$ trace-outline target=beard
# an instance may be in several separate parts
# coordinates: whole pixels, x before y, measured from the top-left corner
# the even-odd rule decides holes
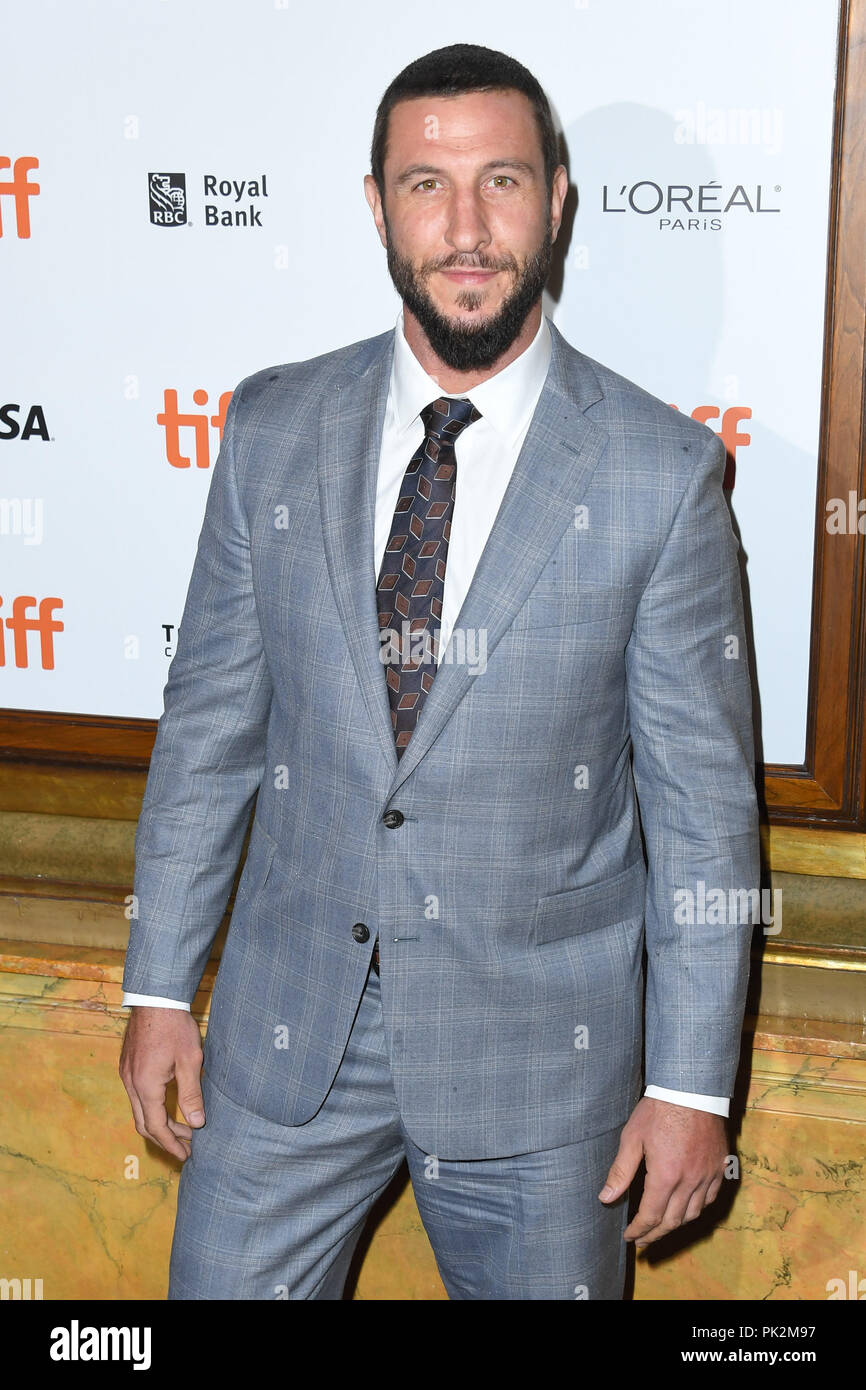
[[[489,368],[509,349],[522,329],[528,315],[543,291],[550,266],[552,246],[552,229],[549,217],[543,241],[520,265],[510,253],[496,259],[481,253],[455,253],[443,259],[424,263],[416,270],[410,259],[396,253],[386,220],[388,269],[397,292],[418,321],[436,355],[452,370],[465,371]],[[442,269],[467,269],[509,271],[515,276],[515,285],[495,313],[472,324],[452,320],[438,310],[425,287],[430,274]],[[458,307],[472,311],[479,310],[483,300],[483,291],[469,288],[461,291],[456,301]]]

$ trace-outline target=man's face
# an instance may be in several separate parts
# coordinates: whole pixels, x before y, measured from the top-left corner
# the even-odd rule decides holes
[[[552,196],[547,195],[540,138],[532,106],[522,92],[506,91],[469,93],[453,98],[420,98],[399,102],[390,114],[384,173],[384,201],[370,175],[364,187],[388,256],[388,267],[398,293],[421,326],[437,356],[455,371],[488,368],[512,345],[544,287],[568,179],[561,165],[556,171]]]

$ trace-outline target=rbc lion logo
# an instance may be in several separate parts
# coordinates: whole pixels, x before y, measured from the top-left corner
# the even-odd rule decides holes
[[[185,225],[187,220],[186,183],[184,173],[149,173],[150,224],[160,226],[174,226]]]

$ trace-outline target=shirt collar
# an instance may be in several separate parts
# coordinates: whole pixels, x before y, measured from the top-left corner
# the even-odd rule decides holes
[[[538,330],[533,340],[519,357],[489,379],[461,394],[470,400],[507,443],[516,439],[527,424],[535,408],[546,377],[552,352],[551,337],[543,312]],[[421,410],[438,396],[451,394],[442,391],[416,358],[405,337],[402,310],[397,317],[390,391],[394,422],[399,430],[404,430],[417,420]]]

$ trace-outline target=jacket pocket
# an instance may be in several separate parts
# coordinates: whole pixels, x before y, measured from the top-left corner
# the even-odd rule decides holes
[[[532,631],[558,626],[578,627],[599,624],[608,629],[612,629],[627,621],[630,628],[639,597],[639,591],[634,585],[604,586],[584,584],[562,584],[546,582],[537,584],[529,594],[515,617],[512,625],[515,629]]]
[[[604,880],[548,895],[538,900],[531,937],[535,944],[544,944],[564,938],[578,936],[632,919],[643,919],[646,890],[646,870],[642,856],[626,869]]]

